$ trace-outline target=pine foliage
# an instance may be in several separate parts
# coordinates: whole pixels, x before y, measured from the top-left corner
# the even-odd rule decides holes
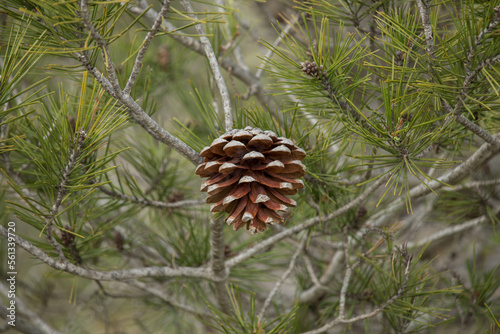
[[[500,326],[499,238],[496,231],[500,216],[499,178],[500,126],[500,0],[427,0],[405,1],[312,0],[252,2],[231,0],[205,1],[77,1],[3,0],[0,4],[0,274],[0,314],[5,315],[9,301],[6,291],[8,226],[16,225],[17,316],[27,332],[64,333],[126,332],[211,333],[398,333],[499,332]],[[211,212],[198,176],[218,178],[222,170],[203,172],[203,168],[236,160],[241,175],[251,166],[273,194],[268,207],[259,206],[258,235],[227,227],[228,213]],[[273,134],[273,149],[286,141],[303,162],[281,157],[284,173],[300,186],[292,192],[274,190],[280,175],[269,177],[270,144],[244,142],[244,151],[255,150],[262,161],[241,162],[243,156],[228,154],[219,139],[239,134],[238,129],[256,129],[255,134]],[[239,176],[226,169],[224,197],[241,188]],[[243,217],[252,207],[239,211],[238,226],[246,226]],[[238,201],[225,211],[236,216]],[[301,172],[287,170],[299,166]]]

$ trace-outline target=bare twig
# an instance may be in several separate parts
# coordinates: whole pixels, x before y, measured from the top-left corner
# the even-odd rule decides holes
[[[224,112],[225,124],[225,130],[228,131],[232,130],[233,124],[231,106],[231,102],[229,96],[228,90],[223,77],[220,70],[219,64],[216,57],[209,39],[205,36],[206,34],[203,27],[200,23],[196,23],[195,26],[196,31],[200,34],[200,40],[203,47],[204,53],[208,59],[213,74],[222,99]],[[187,0],[181,0],[181,3],[185,9],[193,19],[195,22],[199,20],[194,13],[189,1]]]
[[[455,116],[455,120],[459,123],[482,139],[486,142],[492,145],[499,147],[500,145],[500,140],[494,137],[484,129],[463,116],[464,115],[456,114]]]
[[[405,278],[398,290],[392,297],[387,300],[380,306],[374,310],[368,313],[363,314],[347,319],[344,318],[339,315],[338,317],[319,328],[311,331],[304,332],[301,334],[317,334],[325,332],[329,329],[334,327],[339,324],[349,324],[357,322],[374,317],[381,312],[388,306],[396,300],[402,296],[406,289],[407,284],[409,277],[411,261],[407,261],[407,264],[405,270]]]
[[[308,255],[307,254],[303,254],[302,257],[303,257],[306,268],[310,277],[313,282],[314,285],[321,286],[321,284],[319,281],[312,264],[310,259]]]
[[[418,241],[414,242],[409,242],[407,246],[409,248],[417,248],[422,246],[445,238],[465,231],[479,225],[484,224],[490,222],[488,215],[483,215],[483,216],[476,218],[461,224],[448,227],[437,232]],[[500,211],[500,207],[497,207],[494,211],[497,215]]]
[[[213,316],[207,312],[199,311],[188,305],[182,304],[173,300],[173,298],[164,291],[164,288],[154,286],[150,283],[146,283],[136,280],[131,280],[120,283],[125,283],[147,292],[154,296],[159,298],[166,303],[171,305],[176,308],[194,315],[198,317],[202,317],[207,318]]]
[[[266,63],[267,65],[267,61],[271,58],[274,53],[273,49],[278,47],[281,43],[285,37],[287,35],[297,22],[296,16],[292,16],[291,20],[282,30],[280,34],[272,44],[272,47],[268,48],[266,53],[263,57],[263,61],[262,62],[258,68],[255,74],[256,77],[260,79],[263,73]]]
[[[134,64],[133,68],[126,85],[123,91],[124,94],[130,94],[131,91],[139,74],[143,59],[150,44],[153,39],[160,28],[163,18],[168,11],[172,0],[165,0],[162,5],[161,9],[156,18],[151,29],[146,36],[139,51],[138,52]]]
[[[175,268],[167,267],[154,267],[136,268],[124,270],[108,271],[99,271],[87,269],[70,263],[63,263],[50,257],[39,248],[18,236],[14,235],[15,243],[40,260],[55,269],[67,272],[71,274],[85,278],[103,281],[117,281],[135,278],[152,277],[193,277],[205,279],[213,281],[217,281],[220,279],[213,275],[205,268],[179,267]],[[6,228],[0,225],[0,234],[6,238],[14,234],[8,232]]]
[[[483,187],[491,186],[500,185],[500,180],[498,179],[494,179],[490,180],[478,181],[467,182],[463,184],[456,186],[451,190],[456,191],[460,191],[466,189],[475,188],[480,189]]]
[[[308,289],[302,292],[299,297],[299,302],[303,304],[308,304],[316,300],[326,293],[325,285],[330,282],[338,271],[341,264],[344,259],[344,252],[340,250],[334,253],[327,267],[317,283],[313,281],[314,285]]]
[[[259,321],[262,322],[267,309],[271,304],[272,300],[280,288],[283,283],[288,277],[292,272],[295,266],[296,261],[300,255],[304,250],[305,245],[308,239],[308,234],[305,234],[302,238],[299,246],[292,257],[290,261],[288,269],[283,273],[281,277],[276,283],[273,288],[270,292],[266,299],[258,316]]]
[[[352,267],[349,262],[349,254],[348,249],[351,238],[346,236],[344,239],[344,245],[343,250],[345,262],[346,269],[341,290],[339,300],[339,319],[345,319],[345,309],[346,299],[348,287],[350,283],[350,279],[352,274],[352,270],[361,262],[357,261]]]

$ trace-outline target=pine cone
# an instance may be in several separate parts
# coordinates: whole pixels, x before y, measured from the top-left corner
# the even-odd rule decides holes
[[[312,62],[306,60],[306,61],[300,63],[302,71],[307,74],[314,77],[319,80],[324,80],[327,76],[327,72],[324,68],[323,65],[318,66],[316,62],[312,61]],[[321,78],[320,76],[321,73]]]
[[[243,130],[235,129],[214,140],[210,147],[206,147],[200,152],[205,161],[197,167],[196,174],[202,177],[210,177],[201,185],[201,191],[208,191],[207,203],[212,203],[211,212],[218,212],[224,210],[230,215],[225,220],[228,225],[233,224],[233,229],[237,230],[244,226],[253,233],[267,229],[266,224],[282,223],[283,219],[276,211],[286,211],[287,207],[296,207],[296,202],[286,196],[296,194],[298,189],[304,188],[303,180],[296,180],[305,175],[305,166],[300,162],[306,155],[304,150],[296,146],[291,140],[277,136],[273,131],[263,131],[257,128],[247,127]]]

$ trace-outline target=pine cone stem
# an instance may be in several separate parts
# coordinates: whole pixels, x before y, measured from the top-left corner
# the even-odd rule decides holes
[[[216,297],[221,310],[227,314],[230,314],[231,306],[226,287],[227,283],[228,271],[225,266],[225,253],[224,230],[224,222],[220,219],[216,220],[212,219],[210,220],[211,242],[211,267],[214,275],[222,280],[215,282]]]

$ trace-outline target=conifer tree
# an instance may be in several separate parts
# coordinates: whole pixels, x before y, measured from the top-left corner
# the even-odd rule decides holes
[[[0,297],[1,331],[29,333],[382,333],[497,333],[500,329],[500,280],[498,224],[500,217],[500,0],[427,0],[405,1],[312,0],[252,2],[232,0],[86,1],[3,0],[0,4]],[[9,321],[12,285],[6,280],[15,275],[15,328]]]

